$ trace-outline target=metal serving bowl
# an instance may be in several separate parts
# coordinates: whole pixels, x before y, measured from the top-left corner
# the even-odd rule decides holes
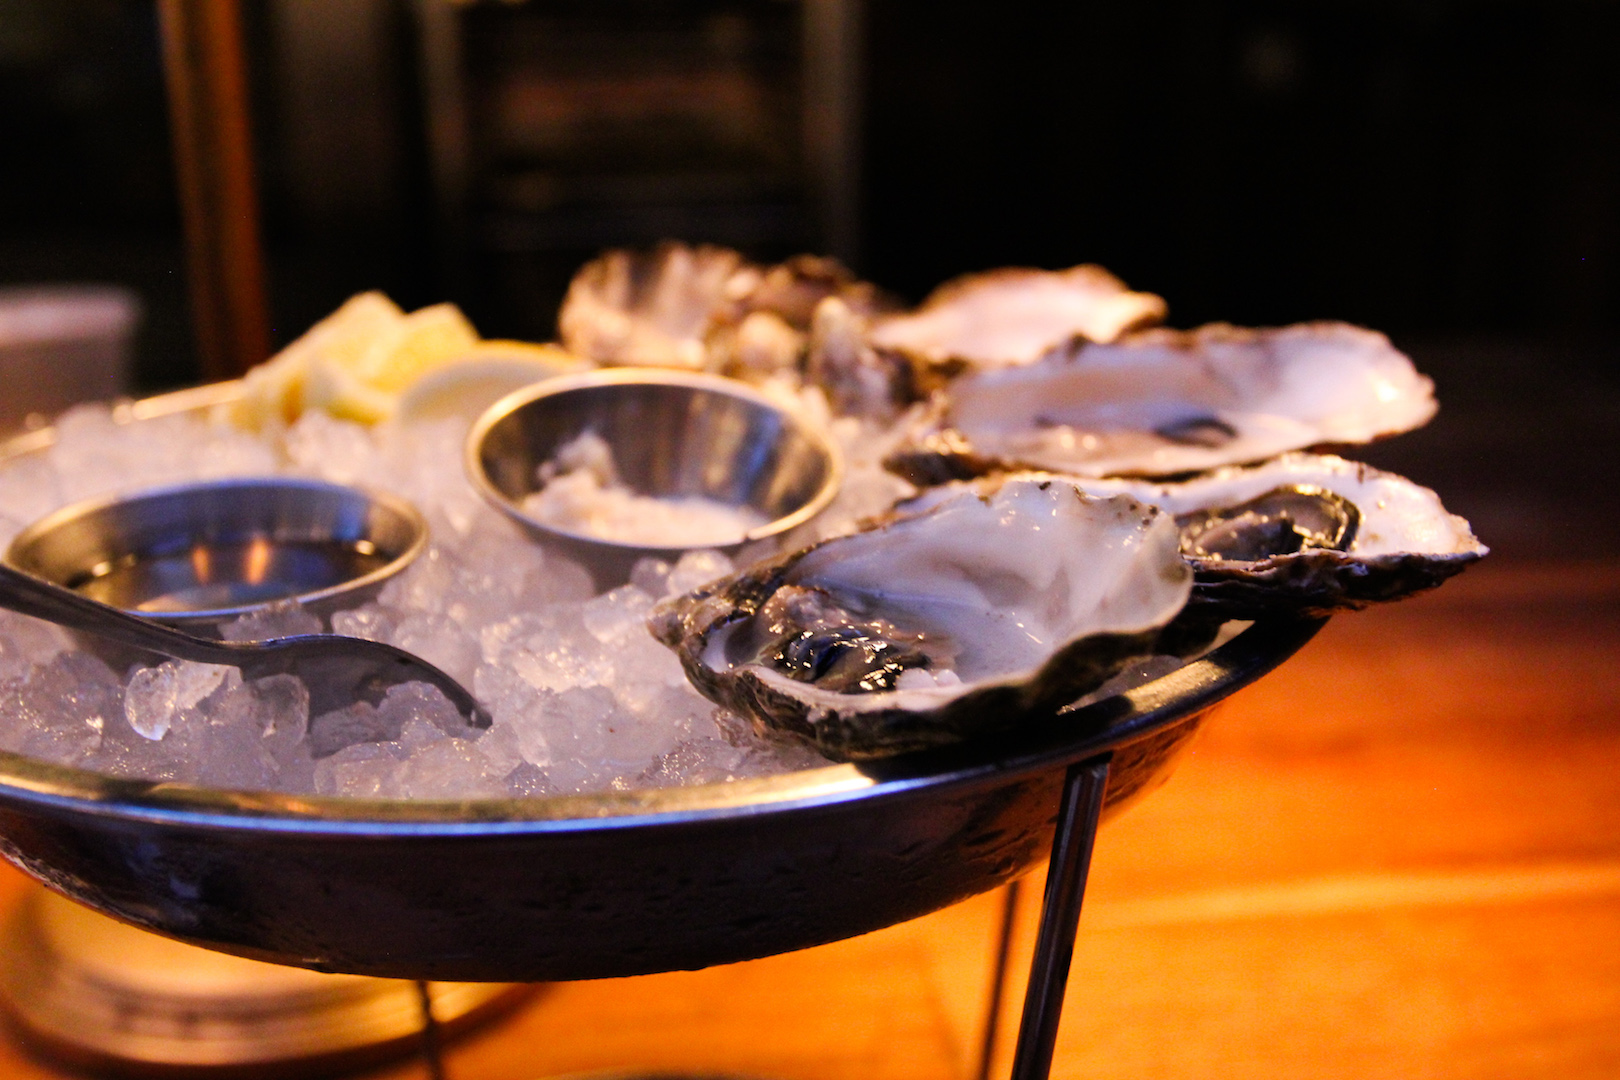
[[[113,778],[0,752],[0,853],[52,887],[111,916],[200,945],[265,960],[331,971],[455,981],[530,981],[621,976],[726,963],[829,942],[916,917],[1005,883],[1041,861],[1050,845],[1065,768],[1102,752],[1114,753],[1107,791],[1109,812],[1155,785],[1211,705],[1279,665],[1316,632],[1317,622],[1257,623],[1207,656],[1138,689],[1001,735],[946,749],[727,784],[586,796],[474,800],[452,803],[384,802],[223,791]]]
[[[317,614],[356,604],[374,594],[426,547],[427,523],[413,507],[398,498],[316,480],[268,477],[208,481],[84,501],[58,510],[20,532],[4,557],[10,566],[120,608],[190,629],[228,621],[277,601],[295,599]]]
[[[626,576],[636,559],[649,556],[677,557],[684,546],[620,541],[546,523],[523,511],[523,499],[540,488],[539,470],[564,444],[592,430],[611,446],[620,479],[638,494],[659,497],[701,497],[758,512],[765,524],[703,546],[727,550],[792,529],[820,512],[835,496],[844,471],[838,448],[814,426],[741,382],[716,376],[654,369],[618,368],[547,380],[501,399],[474,424],[467,441],[467,470],[475,486],[488,501],[542,540],[562,545],[598,571],[599,583]]]

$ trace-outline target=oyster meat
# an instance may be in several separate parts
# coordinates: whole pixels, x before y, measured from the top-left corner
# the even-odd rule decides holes
[[[1192,331],[1150,330],[1112,343],[1060,348],[1033,364],[970,374],[952,381],[936,401],[934,411],[894,456],[890,467],[924,485],[991,472],[1037,469],[1087,476],[1169,476],[1266,459],[1284,452],[1316,446],[1361,443],[1423,425],[1436,412],[1432,384],[1382,334],[1341,323],[1319,322],[1258,331],[1218,323]]]
[[[692,684],[712,700],[753,720],[759,728],[798,736],[835,759],[870,757],[939,745],[1055,710],[1101,684],[1131,661],[1154,653],[1161,632],[1185,606],[1192,572],[1179,553],[1179,534],[1172,517],[1128,497],[1096,499],[1060,479],[1010,480],[986,496],[964,489],[924,510],[748,568],[661,605],[649,620],[654,635],[677,652]]]
[[[1464,519],[1448,512],[1434,492],[1400,476],[1332,455],[1290,453],[1257,466],[1225,468],[1179,483],[1121,479],[1065,478],[1086,492],[1100,497],[1127,495],[1173,514],[1181,531],[1181,552],[1196,572],[1192,606],[1199,614],[1246,620],[1276,613],[1321,614],[1397,599],[1439,584],[1489,553]],[[946,484],[902,505],[901,512],[917,512],[954,497],[954,490],[964,485],[985,494],[1005,483],[1049,476],[1040,473],[985,477],[968,485]]]
[[[1062,271],[1008,268],[960,277],[937,288],[915,311],[877,319],[867,337],[873,347],[902,354],[921,369],[949,376],[967,369],[987,369],[1028,364],[1076,339],[1110,343],[1125,332],[1162,322],[1168,308],[1157,295],[1130,291],[1122,281],[1098,265],[1084,264]]]

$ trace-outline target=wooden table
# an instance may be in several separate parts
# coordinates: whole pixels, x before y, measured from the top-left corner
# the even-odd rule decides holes
[[[1486,563],[1432,595],[1334,620],[1298,658],[1227,705],[1207,727],[1167,786],[1102,831],[1082,925],[1053,1076],[1069,1078],[1611,1078],[1620,1074],[1620,563]],[[518,1015],[454,1044],[446,1059],[451,1080],[519,1080],[614,1067],[689,1069],[792,1080],[966,1078],[974,1067],[998,901],[993,895],[865,938],[787,956],[698,972],[545,988]],[[62,1075],[1,1043],[0,1075],[23,1078]],[[1017,971],[1028,957],[1039,887],[1024,889]],[[0,875],[0,903],[12,904],[25,883],[11,870]],[[422,1066],[408,1063],[372,1075],[420,1078]],[[997,1074],[1010,1058],[1011,1018]]]

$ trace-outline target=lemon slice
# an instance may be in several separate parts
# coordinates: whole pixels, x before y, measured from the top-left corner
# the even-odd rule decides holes
[[[476,331],[456,305],[443,303],[417,310],[387,329],[371,345],[354,369],[361,379],[378,390],[397,393],[427,373],[455,360],[475,347],[480,342]]]
[[[455,361],[423,376],[405,390],[399,399],[395,416],[406,421],[430,421],[456,417],[472,420],[505,394],[549,377],[590,367],[589,363],[558,346],[496,340],[483,342]]]
[[[353,296],[330,315],[319,322],[270,362],[302,352],[323,357],[343,368],[359,371],[374,343],[395,332],[410,319],[396,304],[380,291],[370,291]]]
[[[480,341],[475,329],[455,304],[441,303],[406,314],[379,291],[358,294],[243,379],[242,397],[227,410],[230,418],[242,427],[257,430],[271,423],[293,423],[305,409],[319,408],[337,417],[365,424],[378,423],[403,407],[409,417],[473,416],[508,391],[552,375],[590,366],[558,346],[514,341]]]
[[[364,424],[375,424],[391,415],[397,403],[397,395],[380,390],[361,380],[354,372],[327,358],[316,356],[304,372],[302,403],[305,409],[319,408],[336,417]]]
[[[381,292],[372,291],[354,296],[266,362],[250,370],[243,378],[242,397],[230,407],[229,417],[240,426],[257,431],[272,422],[291,423],[306,407],[306,381],[309,368],[316,363],[353,371],[372,344],[406,319],[404,313]]]

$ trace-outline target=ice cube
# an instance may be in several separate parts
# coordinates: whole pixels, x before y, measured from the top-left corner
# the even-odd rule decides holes
[[[668,581],[672,566],[667,560],[649,557],[638,560],[633,567],[630,578],[631,583],[654,597],[662,597],[668,594]]]
[[[263,640],[307,634],[320,634],[324,628],[320,618],[304,609],[297,600],[291,598],[265,605],[220,626],[219,633],[223,640],[233,642]]]
[[[337,419],[319,410],[310,410],[294,423],[285,435],[285,448],[288,459],[299,469],[336,483],[351,484],[368,480],[380,473],[377,449],[366,429],[357,424]]]
[[[464,740],[446,738],[419,750],[404,763],[399,772],[401,794],[407,798],[430,799],[454,799],[505,795],[505,773],[494,771],[488,761],[479,754],[472,744]]]
[[[386,746],[374,743],[363,743],[350,746],[315,762],[313,773],[316,792],[323,795],[378,799],[396,797],[400,789],[399,774],[401,764]]]
[[[356,609],[336,612],[331,617],[332,633],[381,642],[388,642],[398,622],[397,614],[374,603]]]
[[[25,678],[34,666],[48,663],[60,654],[72,648],[73,643],[63,630],[47,622],[7,611],[0,611],[0,683]]]
[[[479,644],[464,632],[461,625],[448,616],[433,612],[424,612],[411,615],[402,620],[391,635],[391,643],[429,662],[462,683],[469,682],[481,657]]]
[[[515,673],[499,665],[483,664],[476,672],[473,683],[474,693],[491,713],[494,721],[490,734],[498,733],[503,743],[515,746],[522,758],[542,768],[551,761],[550,747],[543,728],[542,709],[545,695]]]
[[[720,552],[711,550],[698,550],[684,553],[669,575],[668,586],[670,594],[683,594],[711,581],[734,572],[735,566],[729,558]]]
[[[541,797],[556,794],[556,790],[543,770],[527,761],[523,761],[513,768],[505,778],[506,793],[517,798]]]
[[[139,670],[132,676],[125,690],[124,705],[125,716],[132,729],[145,738],[154,741],[164,738],[170,729],[178,709],[176,702],[172,671],[160,666]]]
[[[110,721],[121,720],[123,695],[120,680],[103,662],[82,652],[64,653],[31,670],[25,679],[10,683],[0,693],[0,747],[61,764],[78,765],[99,748]]]
[[[464,738],[476,737],[476,729],[470,728],[461,714],[438,687],[424,682],[408,682],[390,687],[377,708],[379,720],[388,729],[404,731],[409,724],[424,724],[444,734]]]
[[[645,621],[655,599],[645,591],[632,584],[613,589],[586,603],[581,612],[583,624],[593,637],[605,645],[616,643],[632,633],[646,634]]]
[[[383,606],[396,609],[406,613],[429,612],[442,612],[454,581],[455,569],[452,559],[438,545],[431,545],[411,565],[385,585],[377,599]]]
[[[398,737],[403,717],[398,712],[384,717],[375,705],[365,701],[358,701],[348,706],[312,717],[309,723],[307,741],[311,756],[318,760],[360,743],[377,743],[391,741]]]

